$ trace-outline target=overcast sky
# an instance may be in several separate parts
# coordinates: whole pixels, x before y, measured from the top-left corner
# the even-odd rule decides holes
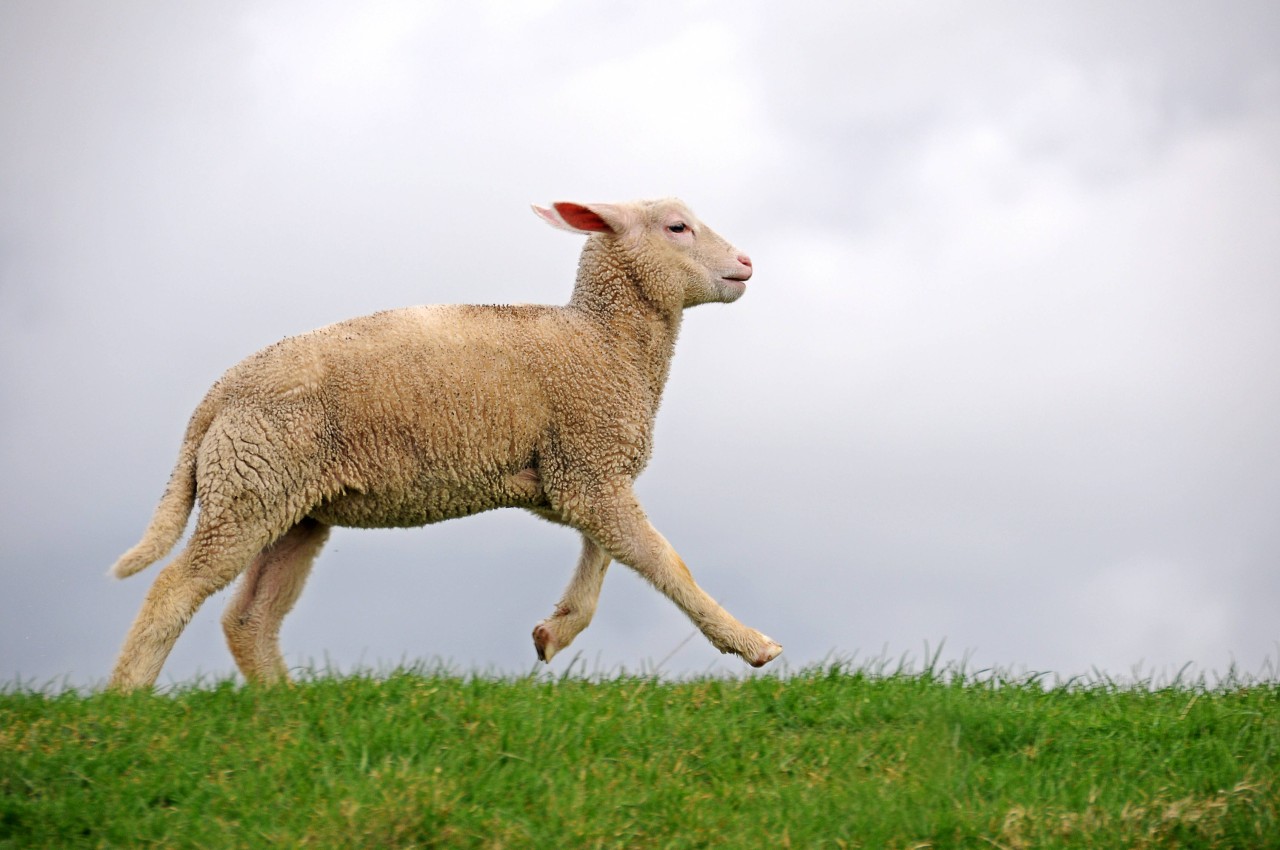
[[[139,537],[166,482],[189,413],[225,368],[277,338],[378,309],[432,302],[565,302],[582,240],[538,222],[528,204],[677,195],[756,263],[746,298],[687,316],[657,426],[655,457],[638,488],[649,514],[711,594],[742,620],[780,640],[792,669],[834,658],[916,655],[945,641],[944,659],[1059,675],[1177,670],[1275,672],[1280,630],[1280,8],[1273,2],[963,3],[213,2],[3,0],[0,24],[0,682],[102,684],[157,568],[120,583],[104,572]],[[417,530],[336,530],[282,636],[288,663],[350,669],[438,659],[464,670],[522,674],[535,666],[529,631],[557,602],[577,557],[575,533],[506,510]],[[607,671],[742,672],[746,665],[712,650],[668,600],[615,564],[594,623],[552,667]],[[160,683],[233,671],[218,623],[226,592],[210,599],[178,642]]]

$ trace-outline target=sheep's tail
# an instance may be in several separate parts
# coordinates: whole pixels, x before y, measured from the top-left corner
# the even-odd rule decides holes
[[[189,424],[175,465],[165,491],[140,541],[120,557],[110,569],[108,575],[122,579],[137,573],[167,555],[183,534],[196,499],[196,461],[198,448],[214,417],[217,405],[207,398],[196,411]]]

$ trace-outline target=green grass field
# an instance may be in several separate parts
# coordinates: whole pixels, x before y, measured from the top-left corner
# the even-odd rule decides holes
[[[308,676],[295,687],[248,688],[227,682],[180,688],[166,694],[46,693],[12,687],[0,695],[0,847],[328,847],[359,848],[798,847],[941,848],[1162,847],[1280,848],[1280,684],[1265,682],[1120,686],[1103,682],[1046,687],[1035,680],[849,669],[835,666],[778,676],[667,682],[652,678],[496,678],[404,671],[352,677]]]

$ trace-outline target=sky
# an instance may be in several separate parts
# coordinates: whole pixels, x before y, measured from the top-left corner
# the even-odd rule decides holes
[[[712,596],[785,646],[779,670],[843,661],[938,658],[971,669],[1077,677],[1276,675],[1280,645],[1280,5],[1268,2],[652,2],[118,2],[5,0],[0,18],[0,683],[101,687],[158,566],[121,583],[104,573],[140,536],[169,475],[188,415],[225,368],[279,338],[380,309],[427,303],[564,303],[582,240],[539,222],[528,205],[678,196],[755,263],[746,297],[687,315],[656,427],[654,459],[636,487],[649,515]],[[469,672],[520,676],[536,668],[529,630],[552,610],[577,561],[577,534],[517,511],[501,511],[413,530],[335,530],[281,636],[291,667],[349,671],[423,662]],[[675,607],[625,567],[612,566],[594,623],[552,665],[552,672],[748,675],[744,663],[714,651]],[[218,624],[226,592],[209,599],[180,639],[160,679],[162,685],[225,677],[235,670]]]

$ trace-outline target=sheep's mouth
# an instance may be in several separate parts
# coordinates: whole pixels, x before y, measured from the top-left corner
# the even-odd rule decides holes
[[[721,299],[727,302],[736,300],[744,295],[747,287],[746,281],[747,277],[737,277],[725,276],[720,279],[720,283]]]

